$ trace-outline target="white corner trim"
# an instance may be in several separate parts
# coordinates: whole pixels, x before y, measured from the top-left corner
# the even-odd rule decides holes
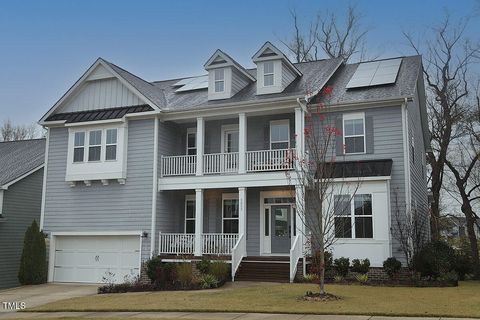
[[[39,229],[43,231],[44,223],[45,210],[46,198],[46,191],[47,177],[48,165],[49,149],[50,133],[50,129],[46,128],[47,132],[46,133],[46,142],[45,157],[44,164],[43,181],[42,186],[41,207],[41,211]]]
[[[3,211],[2,213],[3,207],[4,191],[5,190],[0,189],[0,215],[2,215]]]
[[[0,189],[6,190],[12,185],[23,179],[41,169],[44,167],[44,164],[43,164],[39,166],[26,173],[15,179],[1,186],[0,185]]]
[[[151,239],[150,248],[150,257],[153,257],[155,253],[156,235],[156,216],[157,206],[158,184],[158,146],[159,124],[159,119],[154,117],[154,137],[153,160],[153,171],[152,194],[152,201],[151,224],[151,234],[150,241]]]
[[[403,139],[404,157],[405,191],[405,196],[406,208],[407,212],[410,212],[411,200],[410,165],[410,157],[409,138],[408,115],[407,102],[406,100],[402,106],[402,123]]]

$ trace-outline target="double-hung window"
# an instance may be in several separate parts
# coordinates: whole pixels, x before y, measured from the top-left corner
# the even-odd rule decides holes
[[[271,121],[270,124],[270,150],[279,149],[288,149],[290,144],[290,138],[289,119],[285,120]]]
[[[116,160],[117,156],[117,129],[107,129],[106,132],[106,151],[105,160]]]
[[[222,227],[223,233],[239,233],[239,204],[238,195],[235,194],[231,195],[223,195],[223,202]]]
[[[196,128],[190,128],[187,130],[186,147],[186,154],[189,155],[196,155]]]
[[[75,132],[74,137],[74,143],[73,158],[73,162],[82,162],[84,161],[85,147],[85,132]]]
[[[344,153],[347,154],[365,153],[365,117],[363,113],[356,113],[354,114],[344,114],[343,117],[344,148]]]
[[[272,61],[266,61],[268,62],[264,62],[263,67],[264,74],[263,75],[263,83],[265,87],[274,85],[274,62]]]
[[[100,161],[101,155],[102,134],[102,130],[95,130],[89,132],[89,146],[88,161]]]
[[[215,70],[214,71],[214,77],[215,93],[217,93],[224,92],[225,88],[225,70],[223,69],[217,69]]]
[[[188,195],[186,196],[185,205],[185,233],[191,233],[189,234],[195,233],[195,195]]]
[[[372,202],[372,198],[371,194],[356,194],[353,196],[346,194],[348,195],[334,195],[334,230],[336,238],[351,238],[355,239],[364,238],[373,238],[373,223]]]

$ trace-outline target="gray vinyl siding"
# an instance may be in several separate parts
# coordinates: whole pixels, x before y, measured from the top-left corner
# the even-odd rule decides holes
[[[331,154],[336,157],[336,161],[351,161],[381,159],[393,159],[390,188],[391,224],[393,224],[395,212],[400,212],[399,216],[403,218],[405,211],[405,175],[403,142],[402,115],[400,106],[372,108],[362,110],[358,109],[350,112],[356,112],[365,111],[366,122],[372,122],[366,126],[366,154],[344,155],[338,151],[338,147],[343,145],[343,136],[336,137],[336,142],[332,144],[332,148],[337,148],[337,150],[331,150]],[[341,125],[342,112],[334,112],[325,114],[326,118],[322,123],[328,125],[340,126],[340,131],[344,130]],[[395,239],[392,239],[392,254],[397,258],[403,260],[403,256],[398,243]],[[317,130],[322,127],[318,122],[318,117],[313,116]]]
[[[150,233],[152,203],[153,165],[153,145],[154,119],[128,121],[127,178],[124,186],[115,181],[106,186],[95,180],[89,188],[80,182],[74,187],[70,187],[65,181],[68,142],[68,128],[51,128],[50,135],[44,225],[44,232],[77,231],[144,231]],[[142,251],[142,258],[145,259],[149,256],[150,238],[143,238]]]
[[[409,139],[408,143],[410,150],[410,178],[412,201],[411,206],[413,214],[418,214],[425,230],[425,239],[429,239],[430,235],[429,230],[428,191],[427,180],[425,147],[421,123],[421,118],[417,95],[415,99],[408,104],[408,119]],[[412,139],[414,139],[413,147],[412,149]]]
[[[289,67],[285,65],[282,61],[282,87],[285,88],[295,79],[296,75],[293,71],[291,71]]]
[[[18,276],[19,265],[23,246],[24,237],[26,229],[30,226],[34,219],[39,223],[41,208],[42,187],[43,179],[43,168],[12,185],[4,193],[3,213],[5,220],[0,223],[0,289],[12,287],[19,285]]]
[[[236,68],[232,68],[232,73],[231,94],[232,96],[247,86],[248,82],[245,76],[239,72]]]

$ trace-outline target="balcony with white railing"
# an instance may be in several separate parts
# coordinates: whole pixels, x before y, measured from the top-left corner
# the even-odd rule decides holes
[[[236,152],[232,153],[222,153],[204,154],[202,158],[202,174],[209,175],[235,174],[242,173],[265,172],[288,170],[294,169],[294,161],[295,149],[279,149],[275,150],[269,150],[247,151],[243,153]],[[197,155],[177,155],[175,156],[161,156],[161,177],[197,175]],[[241,172],[240,162],[244,163],[243,172]]]

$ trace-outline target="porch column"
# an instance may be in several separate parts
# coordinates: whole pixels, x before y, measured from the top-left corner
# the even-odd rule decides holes
[[[295,215],[296,235],[299,235],[299,239],[302,244],[302,252],[304,257],[305,249],[305,220],[304,222],[306,210],[305,193],[305,187],[301,185],[295,185],[295,198],[296,206]]]
[[[204,125],[204,121],[203,117],[198,117],[197,119],[196,146],[196,175],[199,176],[203,175],[203,164],[204,144],[204,132],[205,130]]]
[[[196,195],[195,200],[195,241],[194,256],[202,256],[202,244],[203,222],[203,189],[196,189],[195,191]]]
[[[247,189],[244,187],[240,187],[239,189],[238,187],[239,193],[239,235],[244,234],[244,237],[246,237],[246,231],[247,233],[246,225],[246,221],[247,201],[247,197],[246,193]]]
[[[303,158],[304,146],[304,111],[300,108],[296,108],[295,111],[295,146],[296,152],[299,158]]]
[[[247,139],[247,129],[246,114],[244,113],[240,113],[239,116],[239,165],[238,170],[239,168],[239,173],[245,173],[246,171],[246,161]]]

